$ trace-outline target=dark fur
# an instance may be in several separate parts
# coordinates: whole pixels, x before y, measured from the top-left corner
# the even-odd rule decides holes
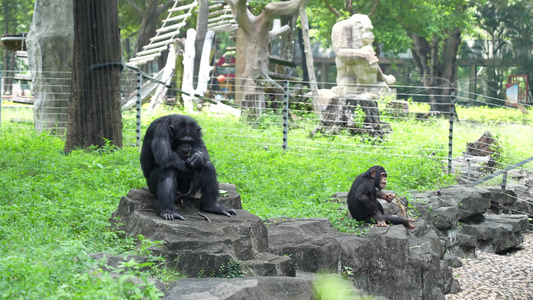
[[[381,204],[376,198],[382,194],[380,185],[381,173],[386,173],[385,169],[378,165],[376,165],[356,177],[348,194],[348,206],[351,216],[358,221],[363,221],[369,223],[376,223],[380,221],[384,221],[388,223],[397,224],[408,226],[408,220],[404,218],[392,215],[386,215]],[[376,171],[373,179],[372,177],[372,170]]]
[[[203,211],[228,216],[235,213],[234,209],[217,204],[219,189],[215,167],[210,160],[208,152],[202,139],[201,128],[195,120],[188,116],[175,114],[158,118],[151,123],[145,134],[140,157],[141,167],[151,193],[155,195],[158,201],[158,210],[161,217],[167,220],[182,219],[184,218],[174,210],[174,201],[181,196],[187,196],[200,190],[202,194],[200,201],[200,207]],[[183,153],[182,143],[189,143],[191,147],[188,156]]]

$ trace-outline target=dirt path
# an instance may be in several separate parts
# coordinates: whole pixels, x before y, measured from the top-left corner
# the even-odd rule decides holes
[[[513,253],[506,255],[501,255],[476,251],[477,258],[463,261],[463,266],[459,268],[453,269],[453,273],[459,281],[462,290],[457,294],[452,294],[446,295],[446,300],[481,299],[522,299],[533,300],[533,233],[524,233],[525,241],[521,246],[522,249]]]

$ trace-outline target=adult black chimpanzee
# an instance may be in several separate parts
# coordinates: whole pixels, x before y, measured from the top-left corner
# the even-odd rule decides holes
[[[358,175],[353,183],[348,195],[348,206],[351,216],[358,221],[363,221],[369,223],[377,223],[377,227],[387,227],[386,223],[401,224],[410,229],[416,228],[412,223],[414,220],[409,218],[405,218],[393,215],[386,215],[382,206],[377,199],[377,197],[383,198],[389,203],[394,199],[394,195],[389,193],[385,193],[381,190],[385,188],[387,183],[387,174],[384,168],[378,165],[375,165],[362,174]]]
[[[184,197],[201,190],[200,207],[203,211],[228,216],[237,214],[234,209],[217,204],[219,189],[215,167],[210,160],[208,152],[202,139],[201,128],[195,120],[189,116],[173,114],[156,119],[149,126],[144,137],[140,158],[141,167],[150,191],[158,199],[158,210],[161,217],[166,220],[185,219],[175,211],[174,202],[180,197]]]

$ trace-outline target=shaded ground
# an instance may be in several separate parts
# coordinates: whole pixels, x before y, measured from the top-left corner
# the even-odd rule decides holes
[[[452,270],[459,282],[462,290],[457,294],[450,294],[446,295],[446,300],[479,299],[533,299],[533,232],[524,233],[525,241],[521,246],[522,249],[505,255],[501,255],[476,251],[477,258],[469,259],[463,261],[463,266]]]

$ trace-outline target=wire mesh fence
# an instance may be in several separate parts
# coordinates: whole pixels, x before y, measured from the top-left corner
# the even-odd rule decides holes
[[[413,158],[442,163],[443,168],[434,172],[454,172],[459,183],[474,183],[500,170],[511,171],[518,162],[522,168],[533,170],[533,163],[529,162],[533,151],[533,137],[531,133],[533,121],[532,108],[525,103],[521,109],[505,106],[503,99],[498,99],[502,104],[481,95],[469,93],[465,88],[469,83],[462,82],[455,86],[445,82],[440,87],[408,86],[396,85],[388,89],[383,89],[381,95],[336,97],[328,90],[311,91],[307,82],[295,81],[276,81],[274,86],[270,83],[246,86],[241,89],[248,92],[240,95],[235,91],[235,78],[211,79],[206,96],[194,100],[193,110],[200,108],[223,115],[228,121],[215,128],[210,128],[209,133],[222,139],[230,138],[236,147],[251,147],[288,149],[294,156],[340,156],[348,158],[356,155],[401,157],[408,161]],[[1,128],[34,128],[45,133],[64,137],[70,93],[70,74],[41,74],[40,88],[33,90],[29,81],[16,80],[15,73],[3,72],[1,116]],[[123,145],[139,145],[141,136],[152,117],[147,110],[158,87],[165,85],[167,91],[157,101],[162,102],[164,113],[183,113],[183,91],[174,87],[181,78],[173,78],[169,81],[152,80],[131,70],[122,72],[121,84],[123,108],[130,102],[136,103],[123,111]],[[431,111],[430,101],[436,101],[451,108],[443,111]],[[53,120],[54,127],[34,125],[39,120]],[[141,110],[135,111],[138,100],[144,101]],[[501,184],[501,175],[490,182]],[[490,139],[480,139],[488,132]],[[492,109],[486,106],[490,101]]]

